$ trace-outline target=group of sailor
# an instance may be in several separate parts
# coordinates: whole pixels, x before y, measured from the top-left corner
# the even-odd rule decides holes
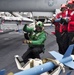
[[[55,16],[57,17],[52,18],[51,22],[55,25],[55,29],[56,41],[57,41],[59,50],[58,49],[59,53],[64,54],[69,46],[69,45],[74,44],[74,0],[69,0],[66,4],[62,4],[60,10],[62,11]],[[33,28],[28,28],[27,23],[25,26],[24,24],[23,31],[27,32],[26,33],[25,35],[24,33],[25,39],[23,42],[23,43],[27,43],[28,44],[28,48],[26,52],[22,55],[22,60],[20,61],[20,59],[18,56],[17,60],[18,58],[19,62],[24,62],[25,64],[27,62],[29,58],[40,58],[40,55],[43,51],[44,53],[45,48],[44,50],[44,43],[46,39],[46,35],[44,31],[44,25],[41,21],[37,21],[39,22],[36,22],[35,29]],[[71,53],[74,54],[74,51]]]
[[[52,22],[55,26],[55,30],[56,40],[57,41],[59,50],[58,49],[59,53],[64,54],[69,46],[69,45],[74,44],[74,0],[69,0],[66,4],[62,4],[60,8],[60,10],[61,12],[56,15],[52,20]],[[71,53],[74,54],[74,51]]]

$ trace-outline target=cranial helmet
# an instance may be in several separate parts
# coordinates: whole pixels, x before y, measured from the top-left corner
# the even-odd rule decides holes
[[[69,3],[67,4],[72,4],[72,0],[71,0],[67,2]]]
[[[62,11],[67,9],[67,8],[66,4],[62,4],[60,10]]]
[[[61,7],[62,8],[66,8],[66,4],[62,4]]]
[[[71,4],[74,3],[74,0],[69,0],[67,4]]]

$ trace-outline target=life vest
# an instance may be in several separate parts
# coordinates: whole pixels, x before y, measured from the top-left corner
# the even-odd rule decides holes
[[[72,12],[71,13],[70,20],[73,21],[74,21],[74,11]]]
[[[67,31],[67,25],[60,24],[60,33]]]
[[[60,25],[59,23],[54,23],[55,27],[55,31],[58,31],[59,33]]]
[[[63,32],[63,27],[65,31],[67,28],[67,24],[66,26],[59,23],[54,24],[57,25],[55,27],[56,31],[57,29],[60,33]],[[61,18],[66,17],[67,13],[68,12],[61,13],[63,12],[59,13],[58,13],[56,17],[57,19]]]
[[[69,17],[70,21],[74,21],[74,11],[73,10],[69,10],[68,8],[67,12],[68,12],[67,16]]]
[[[67,31],[67,24],[60,24],[60,27],[59,32],[61,33],[65,31]],[[61,13],[62,17],[65,18],[68,16],[68,11],[64,12],[66,13]]]
[[[70,21],[72,22],[69,22],[68,27],[68,32],[74,32],[74,21]]]
[[[69,11],[70,22],[68,24],[68,32],[74,32],[74,11]]]

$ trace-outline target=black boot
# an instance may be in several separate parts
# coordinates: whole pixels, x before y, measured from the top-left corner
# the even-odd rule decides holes
[[[74,69],[73,69],[69,67],[69,70],[74,70]]]
[[[20,57],[16,57],[19,62],[22,63],[23,61],[22,57],[18,56]]]
[[[16,58],[23,68],[24,64],[25,65],[23,60],[22,57],[16,57]]]

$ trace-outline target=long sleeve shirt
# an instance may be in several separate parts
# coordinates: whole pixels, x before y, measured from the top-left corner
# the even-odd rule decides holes
[[[30,48],[32,46],[37,46],[44,45],[44,43],[46,39],[46,35],[44,31],[38,32],[32,28],[28,28],[26,24],[23,29],[23,31],[27,32],[28,34],[29,32],[29,40],[33,42],[29,44]]]

